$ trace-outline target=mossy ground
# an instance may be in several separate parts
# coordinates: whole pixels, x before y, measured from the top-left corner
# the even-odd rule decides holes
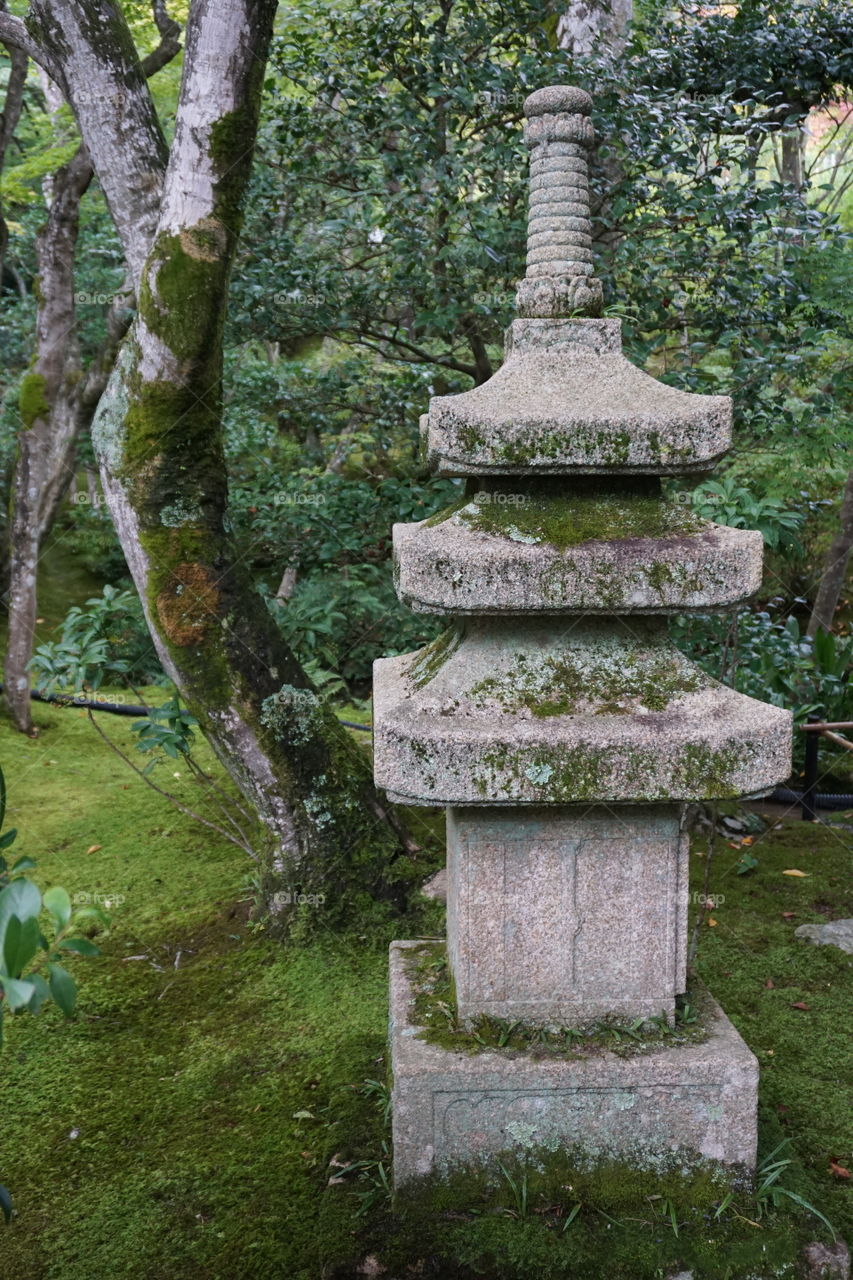
[[[18,1280],[318,1280],[355,1278],[368,1255],[388,1268],[385,1274],[523,1280],[534,1277],[663,1276],[670,1261],[699,1260],[697,1278],[777,1274],[802,1240],[827,1235],[821,1225],[794,1208],[752,1226],[732,1218],[712,1227],[708,1185],[669,1186],[680,1231],[676,1238],[660,1201],[647,1201],[650,1184],[614,1167],[577,1191],[585,1205],[568,1229],[543,1200],[546,1190],[531,1170],[525,1213],[506,1179],[489,1189],[473,1178],[390,1209],[384,1183],[388,1160],[384,1101],[388,939],[437,933],[437,908],[399,922],[360,907],[347,933],[315,931],[305,947],[282,947],[250,921],[245,883],[252,865],[237,849],[191,823],[134,778],[94,733],[82,712],[38,708],[42,737],[28,741],[0,725],[0,757],[10,785],[10,822],[20,829],[16,850],[37,857],[39,884],[62,883],[71,891],[122,896],[102,958],[75,963],[81,993],[78,1017],[68,1023],[54,1010],[11,1020],[0,1063],[4,1101],[0,1177],[13,1191],[18,1217],[0,1233],[0,1275]],[[850,832],[794,823],[755,841],[758,866],[746,877],[733,872],[741,852],[721,842],[709,890],[726,898],[702,927],[698,969],[757,1053],[762,1067],[762,1140],[766,1151],[786,1136],[796,1163],[782,1180],[817,1205],[849,1240],[853,1236],[848,1186],[829,1172],[830,1157],[849,1168],[853,1141],[846,1088],[853,1074],[847,1029],[851,1023],[851,957],[794,940],[797,923],[852,913],[848,873]],[[106,729],[127,746],[128,722],[102,717]],[[168,778],[189,799],[195,784]],[[699,890],[705,859],[693,856]],[[525,1171],[507,1166],[518,1187]],[[793,867],[810,878],[783,877]]]

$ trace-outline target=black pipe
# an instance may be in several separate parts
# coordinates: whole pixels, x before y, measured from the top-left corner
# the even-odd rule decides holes
[[[813,792],[813,804],[815,809],[840,810],[853,808],[853,794],[831,793],[821,793]],[[771,795],[765,798],[772,803],[802,806],[804,799],[804,792],[781,787],[775,789]]]
[[[30,690],[30,700],[67,707],[75,707],[91,710],[99,710],[118,715],[141,717],[147,716],[150,708],[141,705],[119,704],[102,701],[89,700],[79,695],[43,694],[37,690]]]
[[[144,705],[120,704],[86,699],[80,695],[44,694],[37,690],[30,690],[31,700],[49,704],[93,710],[98,710],[117,715],[143,717],[148,715],[150,708]],[[347,727],[363,731],[372,732],[372,726],[341,720],[341,724]],[[0,682],[0,694],[3,690],[3,686]]]

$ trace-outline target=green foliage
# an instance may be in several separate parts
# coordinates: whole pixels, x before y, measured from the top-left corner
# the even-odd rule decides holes
[[[559,10],[548,1],[412,6],[369,0],[354,13],[329,3],[308,10],[290,9],[271,59],[278,76],[261,145],[285,199],[270,200],[271,175],[259,177],[249,221],[249,241],[264,244],[264,253],[248,256],[235,288],[237,305],[254,331],[291,345],[313,335],[334,336],[397,360],[420,363],[481,381],[491,372],[514,285],[522,269],[526,217],[521,129],[507,127],[508,119],[519,122],[522,97],[533,87],[561,78],[564,58],[551,47],[550,34]],[[274,264],[276,288],[271,290],[269,264]]]
[[[768,494],[756,497],[733,477],[727,474],[720,479],[704,481],[692,494],[693,509],[705,519],[736,528],[759,530],[763,535],[766,546],[774,550],[784,550],[802,553],[802,547],[796,535],[806,520],[806,512],[786,508],[782,499]]]
[[[162,751],[170,760],[176,760],[181,756],[190,756],[196,736],[193,731],[198,725],[198,720],[180,705],[180,696],[176,695],[156,707],[149,707],[147,717],[134,721],[131,731],[137,735],[136,749],[144,755]],[[147,773],[157,762],[156,756],[145,769]]]
[[[58,518],[58,528],[61,533],[63,546],[88,573],[115,585],[129,578],[126,561],[106,504],[99,496],[92,503],[87,492],[75,488],[71,501]]]
[[[748,695],[793,711],[797,725],[813,712],[830,721],[853,719],[853,636],[843,637],[821,631],[812,639],[804,635],[795,616],[776,621],[768,612],[743,611],[736,614],[734,633],[730,617],[718,615],[683,616],[672,621],[672,635],[679,647],[713,676],[720,678],[721,655],[734,656],[734,668],[723,675],[726,683]],[[794,734],[794,765],[801,768],[804,749],[803,734]]]
[[[139,598],[134,591],[121,591],[108,585],[103,588],[102,595],[89,598],[84,607],[72,606],[63,622],[60,639],[38,646],[30,663],[37,687],[43,692],[97,690],[105,680],[129,684],[150,682],[163,676],[145,623]]]
[[[340,570],[316,571],[297,585],[290,599],[284,603],[270,602],[270,607],[286,639],[302,661],[334,669],[346,685],[362,690],[367,687],[374,658],[380,653],[387,655],[407,652],[431,640],[442,628],[439,621],[414,615],[398,602],[387,565],[367,563]]]

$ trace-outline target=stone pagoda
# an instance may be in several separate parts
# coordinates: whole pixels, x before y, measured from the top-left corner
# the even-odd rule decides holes
[[[761,582],[762,535],[698,520],[688,504],[664,498],[660,478],[705,474],[730,446],[731,403],[727,397],[689,394],[656,381],[622,357],[620,320],[602,317],[602,286],[594,275],[587,169],[593,134],[587,93],[557,85],[534,93],[525,102],[525,138],[531,150],[528,253],[502,368],[485,384],[463,394],[434,397],[422,425],[428,459],[437,475],[468,478],[466,495],[455,507],[422,522],[393,528],[398,596],[417,612],[448,617],[449,629],[426,649],[375,663],[375,781],[398,804],[447,807],[448,959],[460,1019],[468,1025],[481,1014],[547,1028],[581,1027],[595,1020],[672,1016],[686,986],[688,846],[683,814],[687,802],[762,792],[787,777],[790,766],[791,715],[721,686],[679,653],[668,638],[667,615],[731,607],[756,592]],[[572,1057],[454,1051],[424,1039],[414,1022],[413,943],[400,942],[390,953],[395,1182],[507,1152],[566,1145],[637,1160],[680,1150],[749,1172],[755,1162],[757,1061],[719,1008],[708,999],[706,1038],[624,1059],[608,1052]]]

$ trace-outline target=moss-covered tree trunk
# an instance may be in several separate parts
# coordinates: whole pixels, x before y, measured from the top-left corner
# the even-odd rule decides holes
[[[346,895],[360,888],[379,889],[388,861],[401,843],[396,822],[374,792],[368,760],[316,696],[254,589],[229,536],[222,428],[222,338],[229,283],[258,123],[261,89],[276,0],[192,0],[176,131],[167,164],[161,165],[159,125],[120,10],[93,0],[35,0],[30,31],[62,67],[64,82],[124,244],[137,287],[138,313],[99,406],[93,429],[104,491],[161,659],[241,790],[254,803],[268,836],[269,887],[324,892],[327,904],[346,908]],[[120,83],[129,105],[123,116],[101,110],[100,103]],[[121,182],[135,184],[131,199]]]
[[[75,337],[73,266],[78,230],[80,200],[93,175],[85,147],[53,176],[49,217],[37,237],[38,301],[34,363],[21,382],[20,395],[21,430],[18,435],[10,503],[8,562],[8,635],[4,668],[5,695],[15,726],[22,732],[33,733],[28,666],[33,652],[37,606],[38,564],[44,540],[53,523],[61,499],[68,484],[79,425],[80,359]]]
[[[81,200],[94,175],[85,145],[45,183],[49,195],[47,220],[36,236],[36,340],[31,368],[23,378],[20,393],[20,425],[11,487],[5,588],[8,607],[8,632],[4,669],[5,695],[15,727],[31,736],[35,732],[31,711],[29,665],[34,650],[39,562],[61,502],[72,477],[76,442],[89,425],[128,326],[132,290],[128,288],[115,298],[107,316],[107,335],[100,349],[84,371],[76,333],[75,294],[75,260]],[[154,74],[179,51],[178,28],[156,4],[155,15],[162,41],[140,67],[144,75]],[[0,137],[0,162],[20,113],[21,86],[16,87],[22,52],[12,62]],[[63,93],[45,71],[41,79],[51,116],[62,105]],[[144,210],[153,221],[156,203],[148,202]],[[161,180],[152,185],[158,201]],[[3,225],[0,217],[0,248],[3,244]],[[96,96],[100,106],[106,95]]]

